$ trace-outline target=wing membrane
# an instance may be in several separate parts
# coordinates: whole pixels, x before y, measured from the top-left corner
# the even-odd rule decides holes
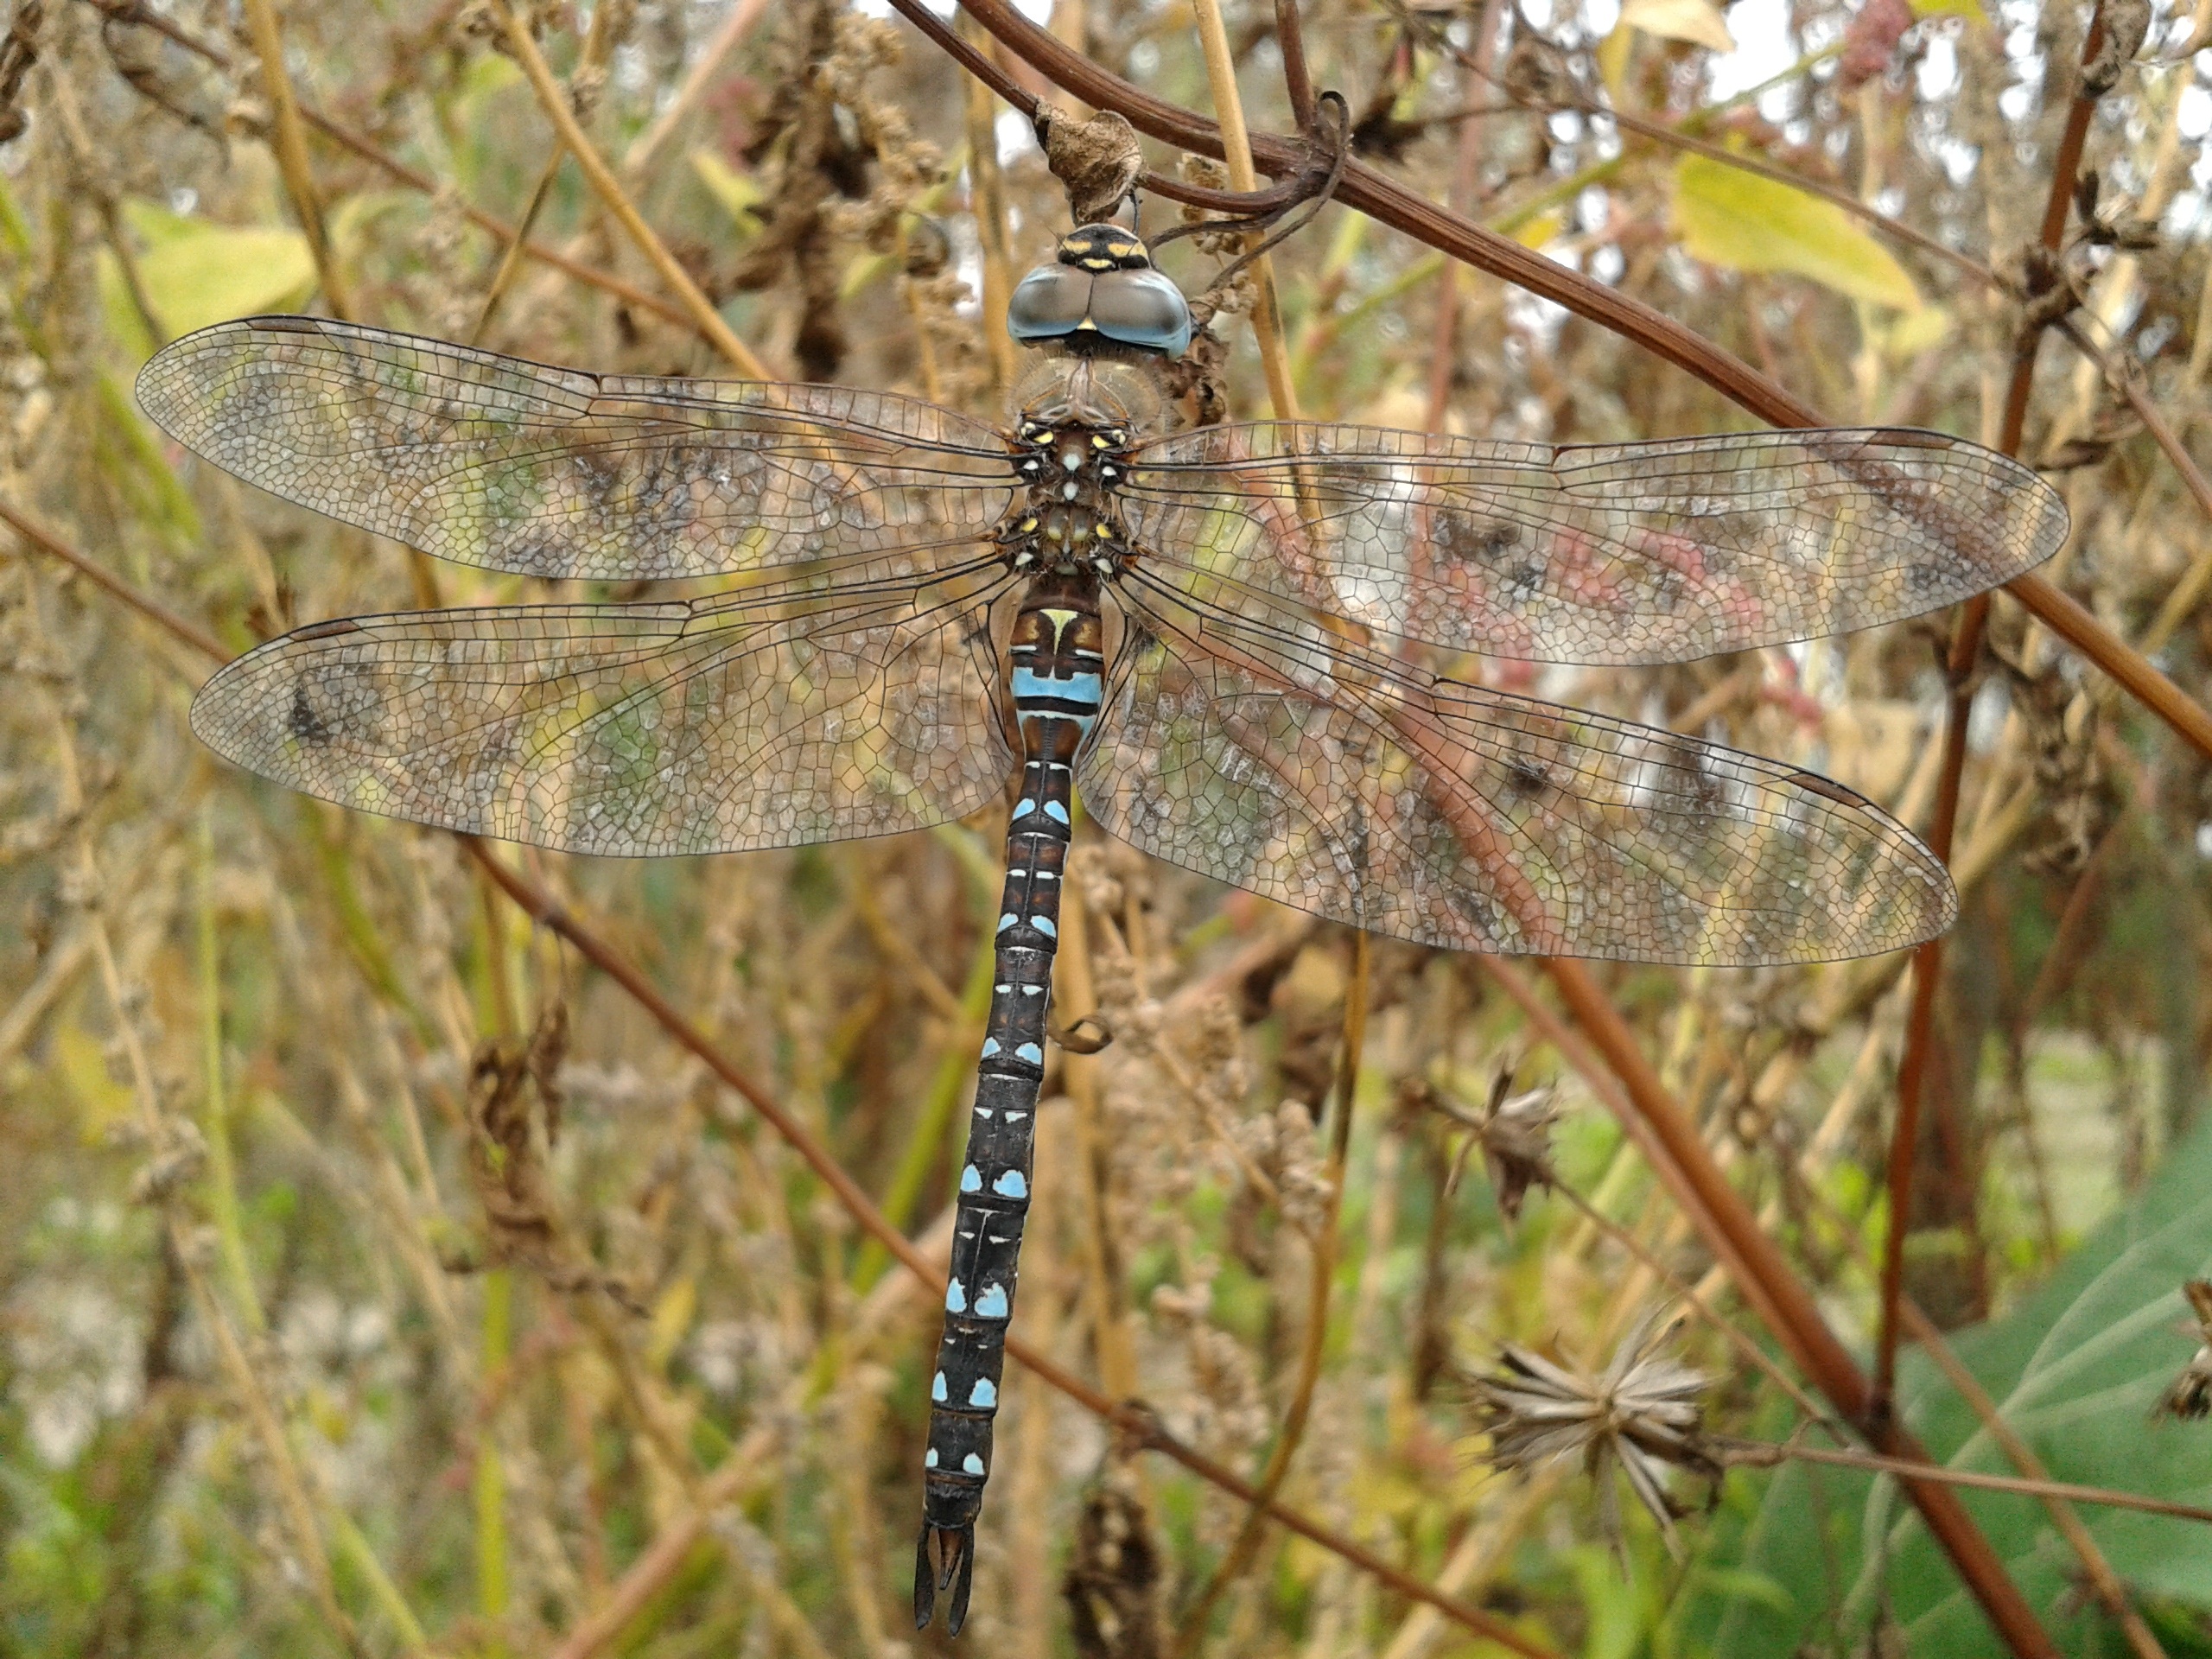
[[[836,387],[601,376],[541,365],[442,342],[317,319],[270,316],[217,325],[174,343],[149,363],[137,382],[141,406],[176,440],[243,480],[318,512],[459,563],[551,578],[671,579],[749,570],[893,548],[949,550],[936,563],[957,563],[1003,518],[1013,497],[1007,445],[994,427],[912,399]]]
[[[351,808],[582,854],[640,855],[756,849],[925,828],[970,812],[1000,790],[1014,761],[997,715],[988,607],[1005,575],[994,566],[933,582],[675,603],[484,607],[321,623],[268,643],[224,668],[203,688],[191,711],[194,732],[226,758],[287,785]]]
[[[1512,658],[1592,664],[1652,664],[1851,631],[1935,609],[2012,579],[2051,556],[2065,538],[2068,515],[2056,493],[2018,463],[1955,438],[1906,429],[1766,431],[1647,443],[1555,448],[1338,424],[1260,423],[1201,429],[1139,446],[1128,498],[1127,525],[1151,569],[1203,604],[1270,622],[1288,612],[1334,613],[1383,634],[1455,650]]]
[[[1409,672],[1379,654],[1224,626],[1159,585],[1123,583],[1116,593],[1131,608],[1101,721],[1077,769],[1084,805],[1105,827],[1154,855],[1348,925],[1448,949],[1731,965],[1832,959],[1901,949],[1943,931],[1955,913],[1948,876],[1923,844],[1873,804],[1822,778],[1678,734]]]

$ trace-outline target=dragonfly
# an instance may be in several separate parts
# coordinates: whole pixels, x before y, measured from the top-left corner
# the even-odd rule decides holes
[[[2068,523],[2059,496],[2019,463],[1954,437],[1905,429],[1795,429],[1568,448],[1296,419],[1180,426],[1168,376],[1192,336],[1189,302],[1135,232],[1109,222],[1075,228],[1012,295],[1007,327],[1029,350],[1006,426],[893,393],[836,386],[598,375],[326,319],[261,316],[214,326],[168,346],[139,378],[142,406],[181,445],[275,495],[446,560],[550,580],[696,584],[689,597],[461,608],[317,621],[259,646],[213,675],[192,705],[193,729],[222,756],[299,791],[369,812],[578,854],[639,856],[753,850],[917,830],[1007,804],[1005,875],[931,1395],[914,1592],[916,1625],[965,1620],[1014,1294],[1074,809],[1151,855],[1354,928],[1449,950],[1732,966],[1821,961],[1905,949],[1948,928],[1957,905],[1943,862],[1878,804],[1819,774],[1703,740],[1485,685],[1487,659],[1624,666],[1669,663],[1853,631],[1934,610],[2014,578],[2057,550]]]

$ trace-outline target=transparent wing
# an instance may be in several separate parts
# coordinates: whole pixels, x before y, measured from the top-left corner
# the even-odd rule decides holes
[[[1129,609],[1099,727],[1077,766],[1084,804],[1103,825],[1150,855],[1362,929],[1456,950],[1731,965],[1835,959],[1901,949],[1943,931],[1956,903],[1944,868],[1915,837],[1869,802],[1818,776],[1674,734],[1407,671],[1385,656],[1254,631],[1193,610],[1163,586],[1125,582],[1115,592]]]
[[[1015,764],[998,718],[988,607],[1005,575],[991,566],[917,587],[910,581],[811,592],[621,606],[499,607],[374,617],[315,625],[266,644],[224,668],[202,689],[191,710],[194,732],[226,758],[284,785],[351,808],[582,854],[644,855],[751,849],[911,830],[961,817],[993,797]]]
[[[1154,572],[1205,605],[1270,622],[1291,612],[1326,612],[1400,639],[1502,657],[1592,664],[1652,664],[1851,631],[1923,613],[2005,582],[2052,556],[2066,537],[2067,513],[2056,493],[2018,463],[1956,439],[1904,429],[1768,431],[1639,444],[1555,448],[1344,425],[1262,423],[1201,429],[1138,447],[1126,524]]]
[[[148,363],[137,385],[142,407],[172,437],[238,477],[322,513],[456,562],[550,578],[675,579],[804,563],[849,552],[944,548],[951,564],[1002,520],[1014,496],[1008,445],[995,428],[925,403],[846,388],[602,376],[540,365],[429,340],[310,318],[265,317],[215,325],[172,344]]]

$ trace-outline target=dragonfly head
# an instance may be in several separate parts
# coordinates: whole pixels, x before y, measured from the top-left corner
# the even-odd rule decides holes
[[[1018,285],[1008,303],[1008,328],[1014,339],[1027,345],[1058,341],[1077,349],[1106,341],[1171,358],[1179,356],[1189,344],[1193,327],[1187,302],[1174,281],[1154,267],[1146,245],[1135,233],[1113,224],[1082,226],[1061,239],[1056,261],[1033,269]]]

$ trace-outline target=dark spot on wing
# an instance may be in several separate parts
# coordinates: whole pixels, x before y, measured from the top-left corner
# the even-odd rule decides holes
[[[315,709],[309,701],[304,683],[296,683],[286,720],[287,729],[290,735],[308,744],[319,746],[328,743],[334,735],[331,727]]]
[[[1515,756],[1506,765],[1507,784],[1514,798],[1523,799],[1533,798],[1545,791],[1549,786],[1548,771],[1543,766],[1525,757]]]
[[[359,623],[350,619],[337,619],[308,626],[295,632],[291,638],[298,641],[318,641],[362,631]]]

